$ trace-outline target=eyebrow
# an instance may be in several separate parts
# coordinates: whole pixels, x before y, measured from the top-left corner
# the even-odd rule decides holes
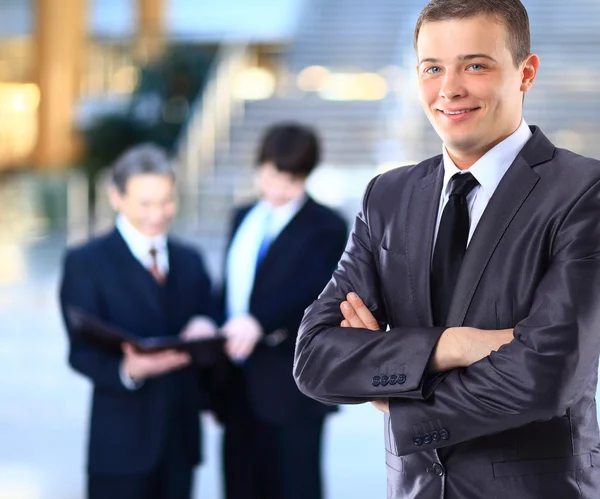
[[[471,54],[459,56],[458,59],[462,61],[467,61],[482,58],[490,60],[494,62],[498,62],[494,58],[486,54],[480,53],[475,54]],[[428,62],[429,63],[439,63],[441,60],[434,58],[425,58],[421,60],[420,59],[419,64]]]

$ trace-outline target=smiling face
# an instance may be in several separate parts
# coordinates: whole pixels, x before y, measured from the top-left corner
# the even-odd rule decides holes
[[[417,43],[418,71],[421,104],[432,125],[443,141],[448,152],[459,168],[468,168],[490,149],[510,135],[519,127],[522,117],[523,94],[532,86],[540,61],[533,53],[516,67],[507,43],[507,31],[505,25],[492,16],[479,15],[470,18],[424,23],[420,31]]]
[[[147,237],[153,237],[166,234],[175,215],[177,207],[174,181],[169,175],[144,173],[134,175],[127,180],[125,192],[121,193],[115,186],[110,189],[110,200],[114,209],[125,217],[139,232]]]

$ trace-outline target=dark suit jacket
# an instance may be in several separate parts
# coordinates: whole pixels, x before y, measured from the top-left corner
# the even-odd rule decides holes
[[[504,176],[487,207],[467,249],[449,313],[448,326],[470,326],[485,329],[514,328],[514,341],[468,368],[453,370],[426,384],[427,364],[443,328],[433,327],[429,287],[433,235],[443,176],[442,156],[380,175],[369,184],[346,251],[334,276],[319,299],[306,311],[296,350],[295,378],[303,393],[328,403],[356,403],[390,397],[390,415],[385,418],[389,498],[489,499],[596,498],[600,496],[600,444],[595,401],[600,343],[600,162],[557,148],[534,126],[533,135]],[[350,289],[364,298],[386,332],[340,329],[339,303]]]
[[[198,464],[200,457],[199,409],[201,396],[198,390],[197,372],[191,367],[148,380],[137,391],[129,391],[123,386],[119,376],[119,368],[122,358],[121,351],[106,351],[87,343],[73,330],[65,316],[70,343],[69,361],[72,367],[93,382],[93,393],[89,445],[88,467],[89,473],[127,474],[148,472],[157,465],[172,421],[177,420],[176,427],[183,432],[188,448],[183,450],[190,465]],[[159,286],[151,275],[135,258],[118,232],[114,230],[110,234],[93,240],[82,246],[69,250],[66,255],[60,294],[63,315],[67,306],[72,305],[79,307],[104,321],[141,336],[177,335],[193,315],[210,315],[211,292],[210,285],[201,257],[197,252],[171,239],[167,240],[170,268],[166,284]]]
[[[298,328],[305,310],[318,295],[331,277],[345,246],[347,235],[347,226],[343,219],[333,211],[309,198],[305,204],[271,244],[255,279],[250,301],[250,314],[257,319],[268,339],[259,343],[243,367],[243,371],[249,399],[255,414],[265,421],[284,422],[296,419],[323,415],[335,409],[308,398],[299,391],[292,376],[292,368],[295,344]],[[232,239],[243,220],[253,206],[248,206],[238,210],[234,216]],[[224,318],[225,294],[224,288],[222,303],[222,312]],[[239,393],[233,392],[232,397],[238,397]]]

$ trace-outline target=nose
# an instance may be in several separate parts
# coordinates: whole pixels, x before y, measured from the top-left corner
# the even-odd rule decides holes
[[[461,76],[455,71],[447,71],[444,76],[443,79],[439,94],[441,98],[450,99],[454,99],[458,97],[464,97],[466,93]]]
[[[164,219],[166,218],[165,215],[165,210],[159,207],[153,207],[153,209],[149,210],[147,213],[147,218],[150,223],[155,225],[163,223]]]

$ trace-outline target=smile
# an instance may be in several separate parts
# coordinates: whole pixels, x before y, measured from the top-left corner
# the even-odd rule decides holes
[[[454,111],[438,110],[445,114],[453,116],[454,115],[460,115],[468,113],[476,110],[480,108],[472,108],[470,109],[458,110]]]

